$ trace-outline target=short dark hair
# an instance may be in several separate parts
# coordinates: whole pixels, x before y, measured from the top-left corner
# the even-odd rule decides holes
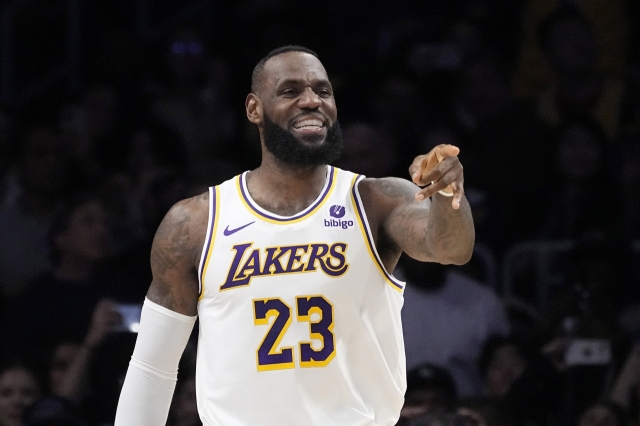
[[[261,83],[262,77],[262,73],[265,65],[267,61],[273,57],[289,52],[301,52],[310,54],[315,57],[319,59],[317,53],[312,50],[302,46],[298,45],[287,45],[275,49],[269,52],[265,57],[260,60],[254,68],[252,75],[251,86],[251,90],[254,94],[256,92]]]
[[[409,396],[416,391],[425,390],[435,390],[439,392],[439,397],[444,405],[449,409],[454,409],[458,394],[455,382],[450,372],[445,368],[428,363],[424,363],[407,371],[407,384],[406,395]]]
[[[105,201],[99,194],[91,192],[79,192],[66,199],[58,207],[55,213],[47,236],[49,248],[49,257],[53,265],[57,266],[61,260],[62,254],[56,243],[57,236],[67,230],[71,224],[71,220],[77,209],[87,204],[95,202],[105,207]]]

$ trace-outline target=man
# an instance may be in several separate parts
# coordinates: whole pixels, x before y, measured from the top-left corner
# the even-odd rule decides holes
[[[403,293],[405,302],[402,309],[402,320],[407,370],[411,370],[424,363],[430,363],[447,369],[454,379],[458,393],[461,397],[480,396],[484,387],[477,367],[483,344],[491,337],[497,335],[503,336],[509,334],[509,324],[506,311],[498,296],[487,286],[458,271],[454,268],[434,263],[419,262],[404,256],[399,262],[407,284]]]
[[[263,157],[260,167],[210,189],[209,193],[177,203],[169,212],[155,235],[151,256],[153,278],[143,309],[140,331],[120,399],[115,426],[164,425],[176,377],[179,358],[198,314],[200,327],[196,382],[199,413],[204,425],[393,425],[398,420],[406,384],[400,313],[403,285],[390,274],[402,251],[422,261],[463,264],[470,259],[475,235],[470,210],[463,193],[463,173],[454,146],[440,146],[428,154],[417,157],[409,169],[414,183],[397,178],[369,179],[326,165],[338,157],[342,142],[333,91],[325,70],[314,52],[299,46],[288,46],[271,51],[253,70],[252,89],[245,102],[248,119],[259,127]]]

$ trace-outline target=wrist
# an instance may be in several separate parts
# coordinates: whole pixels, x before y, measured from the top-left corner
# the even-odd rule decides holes
[[[438,191],[441,195],[448,197],[452,197],[454,195],[453,190],[451,187],[451,185],[449,185],[443,189]],[[436,182],[432,181],[431,183],[432,185]]]

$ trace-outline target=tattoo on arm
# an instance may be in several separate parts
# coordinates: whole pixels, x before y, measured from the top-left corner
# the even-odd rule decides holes
[[[191,198],[177,203],[166,215],[157,231],[152,245],[150,261],[153,275],[153,280],[147,294],[149,299],[169,309],[188,315],[195,315],[198,296],[197,262],[205,235],[208,213],[208,195]]]
[[[378,213],[380,230],[390,238],[400,249],[416,259],[444,263],[465,263],[472,250],[474,237],[473,222],[468,202],[463,198],[460,209],[455,211],[450,205],[450,199],[437,199],[440,195],[435,195],[433,200],[416,201],[414,197],[419,189],[412,183],[402,179],[386,178],[376,180],[372,186],[375,197],[374,210]]]
[[[158,274],[163,275],[169,270],[175,267],[184,255],[185,250],[188,246],[190,237],[189,232],[189,224],[190,218],[187,216],[182,218],[168,217],[163,221],[154,238],[154,243],[152,249],[152,258],[151,256],[152,267]]]
[[[411,202],[414,198],[415,193],[413,194],[409,191],[406,185],[399,185],[397,181],[402,181],[399,179],[378,179],[377,182],[377,187],[382,195],[392,199],[402,199],[406,202]]]
[[[447,263],[462,264],[467,262],[472,254],[475,237],[474,225],[470,207],[465,197],[463,197],[458,210],[452,209],[450,198],[441,197],[436,194],[432,200],[428,226],[426,231],[429,236],[434,252],[438,253],[439,260],[443,263]]]

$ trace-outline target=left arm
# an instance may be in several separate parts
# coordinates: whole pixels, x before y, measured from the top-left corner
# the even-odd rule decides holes
[[[426,155],[416,157],[409,170],[414,184],[405,180],[396,178],[370,179],[363,181],[360,188],[372,229],[377,230],[377,240],[387,240],[395,246],[393,251],[403,251],[416,260],[435,262],[446,264],[464,264],[471,258],[475,237],[474,227],[470,207],[464,195],[462,167],[457,157],[459,149],[450,145],[440,145]],[[421,190],[415,185],[425,185],[433,181],[434,183]],[[453,194],[448,197],[437,192],[441,190]]]

